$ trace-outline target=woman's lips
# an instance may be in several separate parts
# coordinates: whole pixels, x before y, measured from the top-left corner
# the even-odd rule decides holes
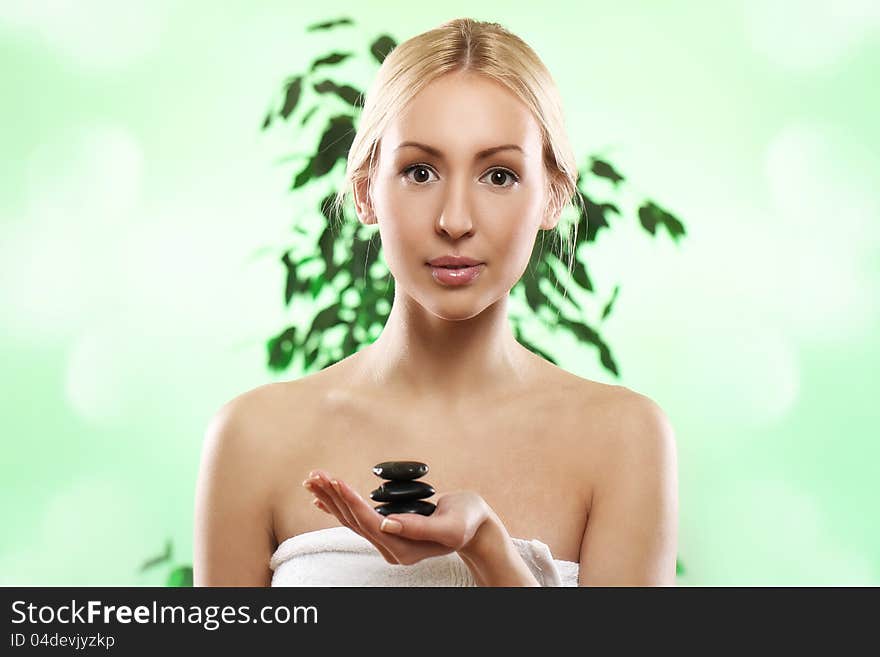
[[[428,265],[431,269],[434,280],[446,286],[457,286],[469,284],[476,278],[477,278],[485,267],[485,262],[477,265],[457,268],[446,266],[438,266]]]

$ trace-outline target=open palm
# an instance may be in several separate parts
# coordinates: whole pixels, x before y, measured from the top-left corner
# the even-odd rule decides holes
[[[472,491],[458,491],[440,495],[437,499],[435,511],[429,516],[411,513],[381,515],[366,500],[343,481],[332,477],[323,470],[313,470],[303,484],[317,498],[313,501],[319,509],[335,516],[340,522],[371,542],[388,562],[393,564],[410,565],[429,557],[444,555],[462,549],[469,543],[489,514],[488,505],[480,495]],[[392,532],[393,520],[400,524],[400,532]]]

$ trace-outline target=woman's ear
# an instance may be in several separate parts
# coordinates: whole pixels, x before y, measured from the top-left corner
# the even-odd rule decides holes
[[[546,230],[552,230],[556,228],[561,217],[561,210],[558,210],[555,205],[551,204],[548,209],[545,219],[542,223],[541,227]]]
[[[367,225],[376,224],[377,222],[370,195],[369,180],[366,178],[362,178],[353,184],[354,201],[356,212],[361,223]]]
[[[553,189],[549,187],[547,195],[547,199],[545,207],[545,213],[540,226],[543,230],[551,230],[556,227],[561,217],[562,208],[559,203],[558,198]]]

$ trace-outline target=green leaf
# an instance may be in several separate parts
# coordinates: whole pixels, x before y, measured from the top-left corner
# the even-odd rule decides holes
[[[305,126],[308,121],[314,113],[319,109],[317,105],[309,109],[305,114],[300,122],[300,126]]]
[[[358,341],[354,333],[354,326],[350,326],[348,333],[346,335],[342,346],[343,350],[343,357],[347,357],[355,353],[358,347]]]
[[[641,225],[650,233],[654,235],[658,225],[664,225],[675,242],[686,233],[683,224],[675,217],[651,201],[647,201],[639,209],[638,213]]]
[[[319,94],[334,94],[355,108],[359,108],[363,106],[363,96],[361,91],[349,85],[338,85],[330,80],[325,80],[312,86]]]
[[[625,179],[621,174],[616,171],[612,165],[605,161],[592,156],[591,161],[592,163],[591,172],[597,176],[610,180],[616,186]]]
[[[614,304],[616,300],[620,289],[620,285],[616,285],[613,291],[611,299],[608,302],[603,309],[601,319],[604,320],[609,316],[612,310]]]
[[[324,263],[324,274],[327,280],[333,280],[340,269],[336,264],[334,258],[336,238],[330,225],[327,225],[319,238],[318,243],[319,250]]]
[[[543,291],[540,289],[537,278],[529,272],[525,272],[527,273],[520,279],[520,283],[523,287],[525,292],[527,302],[533,311],[537,313],[542,305],[546,305],[546,298]]]
[[[546,277],[555,290],[561,294],[564,294],[567,288],[566,281],[561,279],[557,276],[556,271],[553,267],[546,267]]]
[[[288,306],[297,289],[299,281],[297,277],[296,267],[296,263],[290,259],[290,251],[288,250],[283,254],[281,259],[287,270],[286,284],[284,298],[284,302],[285,306]]]
[[[342,18],[320,23],[307,26],[306,31],[309,32],[328,30],[341,25],[353,25],[354,21],[349,18]]]
[[[321,214],[329,225],[332,225],[336,218],[334,215],[334,202],[336,194],[334,192],[324,196],[319,205],[319,209]]]
[[[353,280],[359,280],[363,281],[369,278],[369,273],[372,266],[378,259],[379,251],[379,247],[371,248],[372,239],[364,240],[356,238],[352,244],[352,256],[349,262],[349,270]]]
[[[376,61],[380,64],[384,61],[385,57],[396,47],[397,43],[393,38],[387,35],[383,35],[374,41],[370,48],[370,52]]]
[[[337,115],[330,118],[330,123],[322,135],[314,158],[312,171],[315,176],[322,176],[328,173],[338,161],[346,162],[348,153],[353,141],[356,130],[353,121],[353,117],[349,115]]]
[[[342,308],[341,304],[337,302],[320,311],[313,320],[310,335],[314,330],[320,333],[334,327],[340,323],[339,312]]]
[[[606,218],[606,213],[611,212],[620,215],[620,211],[616,205],[609,203],[596,203],[589,197],[584,194],[584,207],[579,209],[578,235],[583,234],[586,242],[594,242],[600,229],[609,228],[609,224]]]
[[[338,115],[331,118],[329,123],[321,137],[317,151],[295,178],[291,189],[297,189],[305,185],[314,178],[326,175],[338,161],[346,162],[348,153],[356,132],[353,123],[353,117],[346,115]]]
[[[572,276],[575,282],[583,289],[587,291],[593,291],[593,285],[589,277],[584,264],[580,262],[577,258],[575,258],[572,272]]]
[[[558,322],[559,328],[566,328],[571,331],[573,335],[581,341],[595,345],[599,351],[601,363],[612,373],[619,376],[619,371],[616,363],[607,344],[601,338],[598,333],[586,324],[570,320],[564,316],[560,316]]]
[[[312,299],[316,299],[320,293],[325,283],[325,279],[323,273],[311,280],[310,292]]]
[[[166,541],[163,553],[149,559],[142,564],[138,572],[143,572],[164,562],[170,560],[172,553],[172,543],[170,539],[166,540]]]
[[[193,572],[191,566],[179,566],[172,571],[168,577],[166,584],[167,587],[193,587]]]
[[[295,109],[301,96],[302,84],[302,76],[297,76],[287,85],[285,100],[284,104],[280,112],[280,116],[286,120]]]
[[[335,52],[326,56],[316,59],[312,64],[309,71],[313,72],[317,69],[324,66],[333,66],[345,61],[351,57],[353,53],[347,52],[343,53],[339,52]]]
[[[267,341],[268,361],[268,367],[274,371],[281,371],[287,368],[291,362],[297,345],[296,340],[297,335],[295,326],[290,326],[284,330],[281,334],[275,337],[271,338]]]

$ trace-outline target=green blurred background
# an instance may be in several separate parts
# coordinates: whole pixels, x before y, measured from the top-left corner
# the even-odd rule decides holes
[[[172,564],[191,564],[194,487],[205,424],[221,404],[247,389],[300,372],[269,373],[264,344],[291,319],[282,302],[285,269],[273,253],[287,241],[297,209],[289,189],[293,168],[276,161],[314,144],[293,144],[283,129],[258,130],[285,78],[336,47],[362,48],[384,31],[401,40],[459,15],[500,22],[530,43],[552,71],[563,95],[571,138],[581,164],[589,153],[603,153],[627,178],[634,201],[649,196],[681,218],[689,232],[678,246],[665,236],[650,240],[628,210],[598,240],[586,258],[597,289],[596,307],[621,285],[614,312],[602,329],[623,372],[618,381],[601,366],[595,352],[571,342],[563,367],[583,377],[627,386],[658,401],[676,428],[679,453],[681,585],[880,585],[880,445],[876,379],[880,348],[880,4],[868,1],[546,2],[535,5],[494,2],[385,3],[329,2],[310,7],[288,2],[187,3],[93,0],[45,9],[24,1],[0,4],[0,153],[0,314],[2,444],[0,585],[163,585]],[[304,26],[343,16],[356,20],[343,45],[338,32],[307,34]],[[169,567],[138,571],[144,561],[162,553],[169,539],[174,545]],[[373,70],[352,71],[351,83],[363,89]]]

